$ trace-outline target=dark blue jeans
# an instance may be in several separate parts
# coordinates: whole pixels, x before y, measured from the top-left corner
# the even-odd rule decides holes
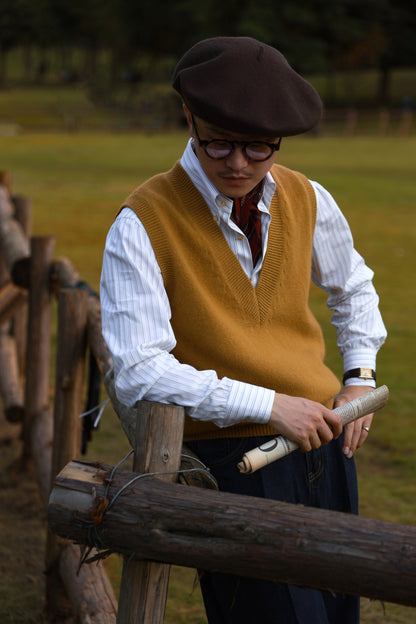
[[[345,512],[358,513],[358,497],[354,459],[346,459],[342,453],[342,439],[335,440],[324,447],[306,454],[296,451],[250,475],[241,474],[236,466],[246,451],[265,442],[267,437],[251,438],[232,438],[186,442],[189,446],[211,470],[218,482],[220,490]],[[201,577],[201,588],[209,624],[357,624],[359,620],[359,598],[285,584],[204,571]]]

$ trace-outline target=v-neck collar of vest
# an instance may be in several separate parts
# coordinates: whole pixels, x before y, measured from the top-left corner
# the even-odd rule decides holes
[[[283,222],[283,216],[281,208],[281,201],[277,186],[270,206],[271,220],[268,237],[268,245],[257,285],[254,287],[235,255],[229,246],[222,232],[200,192],[194,185],[182,167],[178,163],[181,180],[180,184],[184,184],[188,187],[187,191],[199,197],[201,201],[195,201],[196,211],[195,216],[198,221],[211,236],[218,241],[221,261],[230,283],[235,285],[234,291],[244,307],[259,322],[267,316],[271,302],[270,290],[279,278],[284,251]]]

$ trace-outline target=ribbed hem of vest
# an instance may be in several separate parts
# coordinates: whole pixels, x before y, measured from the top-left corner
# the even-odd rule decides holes
[[[195,440],[226,438],[240,438],[262,436],[277,436],[278,432],[270,426],[252,423],[241,423],[230,427],[222,428],[217,427],[209,422],[190,422],[187,420],[185,427],[184,436],[184,442]]]

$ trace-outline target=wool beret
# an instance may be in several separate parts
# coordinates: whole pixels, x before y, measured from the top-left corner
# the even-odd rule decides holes
[[[191,47],[180,59],[174,71],[172,82],[173,88],[180,94],[185,105],[194,115],[229,131],[255,136],[289,136],[303,133],[314,127],[322,116],[322,102],[315,88],[296,72],[277,49],[250,37],[216,37],[203,40]]]

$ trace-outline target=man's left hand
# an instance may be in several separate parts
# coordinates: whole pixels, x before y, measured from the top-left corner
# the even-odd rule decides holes
[[[362,446],[368,437],[368,432],[371,426],[373,414],[369,414],[351,423],[347,424],[344,428],[344,433],[343,452],[347,458],[351,458],[356,450]],[[369,386],[362,386],[350,385],[344,387],[334,400],[334,408],[338,407],[374,389]]]

